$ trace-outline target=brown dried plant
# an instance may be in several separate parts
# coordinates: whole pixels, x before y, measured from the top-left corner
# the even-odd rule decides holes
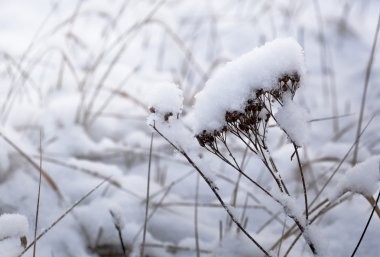
[[[294,153],[291,158],[296,155],[300,173],[304,195],[305,205],[304,217],[300,217],[294,214],[287,204],[264,188],[264,186],[247,175],[237,160],[230,144],[231,140],[226,139],[230,137],[243,143],[251,153],[259,156],[269,173],[270,173],[281,193],[287,196],[291,196],[284,182],[267,146],[267,137],[268,125],[271,119],[276,121],[273,110],[276,103],[283,107],[285,98],[289,98],[293,99],[296,91],[299,87],[301,78],[299,73],[295,72],[290,74],[284,74],[276,80],[276,86],[271,89],[259,89],[252,93],[251,97],[245,103],[243,110],[229,110],[225,112],[225,124],[220,130],[208,131],[204,130],[195,136],[200,146],[219,158],[225,163],[247,179],[268,196],[282,206],[285,212],[294,221],[314,256],[319,254],[315,244],[307,232],[309,224],[309,216],[306,184],[304,178],[298,150],[299,146],[292,142],[294,149]],[[201,176],[209,186],[232,220],[245,235],[267,256],[271,256],[269,252],[262,247],[246,230],[244,226],[235,218],[225,202],[218,193],[218,189],[210,178],[209,179],[201,169],[188,154],[159,131],[155,124],[152,126],[155,131],[175,148],[178,152],[182,154]],[[165,115],[165,122],[169,121]]]

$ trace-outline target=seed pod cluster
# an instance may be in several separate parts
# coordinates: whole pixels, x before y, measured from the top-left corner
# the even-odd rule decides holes
[[[292,97],[294,96],[297,89],[299,88],[300,76],[297,72],[290,74],[291,75],[286,74],[280,77],[277,82],[278,86],[274,89],[270,91],[269,92],[273,98],[274,98],[278,101],[282,102],[282,97],[285,92],[290,92],[290,93]]]

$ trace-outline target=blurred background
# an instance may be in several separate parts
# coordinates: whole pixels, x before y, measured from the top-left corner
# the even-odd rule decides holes
[[[307,77],[294,99],[309,112],[310,143],[301,152],[311,196],[316,195],[338,164],[342,166],[332,183],[350,166],[380,153],[379,129],[380,65],[378,46],[373,47],[380,9],[380,2],[375,0],[270,0],[160,0],[69,0],[63,1],[41,0],[0,0],[0,213],[20,213],[27,216],[30,224],[34,224],[38,188],[40,160],[43,168],[38,232],[47,227],[74,203],[107,177],[112,176],[108,182],[88,197],[38,242],[37,257],[103,256],[123,256],[120,239],[109,210],[117,209],[125,224],[121,232],[127,249],[126,256],[139,256],[144,229],[146,235],[145,256],[261,256],[259,251],[233,226],[205,183],[198,180],[196,172],[161,137],[154,136],[152,152],[148,226],[144,228],[149,153],[152,130],[145,124],[148,113],[147,94],[158,82],[171,81],[178,85],[184,94],[183,119],[186,123],[197,93],[222,65],[278,37],[293,37],[304,47]],[[277,205],[264,198],[249,184],[215,158],[205,155],[224,199],[234,207],[249,231],[269,250],[292,224]],[[317,224],[327,249],[326,256],[346,256],[352,252],[372,208],[362,196],[351,196],[319,219]],[[281,168],[283,177],[291,183],[295,196],[301,195],[296,164],[290,160],[292,149],[281,131],[274,129],[271,144],[273,157]],[[379,252],[380,221],[375,216],[357,256],[374,256]],[[245,162],[248,172],[268,188],[274,187],[257,157],[252,156]],[[0,256],[16,256],[21,250],[18,241],[0,238]],[[301,238],[288,256],[311,256]],[[283,241],[282,249],[273,248],[283,256],[297,235],[293,234]],[[343,158],[365,127],[356,148]],[[245,150],[237,145],[236,152],[243,156]],[[34,233],[31,225],[28,240],[32,242]],[[31,249],[23,256],[32,256]]]

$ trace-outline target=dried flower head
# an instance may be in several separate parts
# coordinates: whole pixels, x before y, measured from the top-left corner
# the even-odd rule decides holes
[[[276,80],[277,85],[268,90],[261,88],[254,91],[251,98],[246,101],[243,110],[238,110],[226,111],[224,117],[226,126],[225,124],[222,129],[209,131],[205,130],[195,136],[201,146],[218,151],[218,141],[224,143],[226,134],[228,132],[240,138],[244,137],[252,139],[250,141],[257,145],[259,144],[265,148],[265,138],[267,125],[272,115],[272,104],[277,101],[283,106],[284,95],[290,95],[292,99],[299,86],[300,76],[297,72],[288,74],[284,74]]]

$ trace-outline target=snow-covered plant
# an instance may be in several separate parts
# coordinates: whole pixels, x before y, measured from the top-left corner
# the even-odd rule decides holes
[[[142,248],[146,256],[165,257],[199,257],[264,256],[263,252],[276,256],[311,256],[310,243],[318,250],[326,248],[326,256],[350,256],[371,210],[375,211],[357,256],[377,256],[380,248],[379,169],[378,160],[369,158],[380,153],[379,57],[379,19],[380,1],[237,1],[225,0],[143,1],[113,0],[27,1],[1,1],[0,34],[0,213],[24,214],[34,225],[27,238],[17,234],[16,223],[0,221],[0,253],[0,257],[32,256],[49,257],[139,256]],[[251,49],[279,35],[293,36],[304,47],[308,72],[305,77],[302,48],[293,39],[280,39],[251,51]],[[82,201],[76,201],[104,179],[106,186]],[[150,111],[149,122],[164,138],[152,135],[144,120]],[[297,103],[311,111],[313,116],[308,118]],[[319,247],[318,238],[328,241],[327,247]],[[176,151],[172,151],[165,139],[171,142]],[[323,234],[316,233],[316,224]]]
[[[313,254],[317,255],[321,253],[311,231],[309,219],[307,192],[299,157],[298,148],[304,144],[307,137],[305,131],[301,131],[297,126],[304,130],[306,122],[304,112],[292,100],[298,88],[302,85],[304,73],[303,56],[303,51],[301,47],[294,39],[286,38],[272,41],[224,65],[206,84],[205,88],[197,94],[193,114],[193,130],[199,145],[222,160],[226,165],[230,166],[251,182],[269,197],[282,206],[285,212],[296,224]],[[305,205],[304,211],[299,208],[292,197],[270,153],[267,143],[268,125],[272,122],[276,123],[287,135],[294,147],[294,155],[296,155],[302,180],[303,194]],[[272,177],[278,189],[269,191],[247,174],[238,162],[232,147],[233,142],[241,142],[253,154],[259,157]],[[218,192],[218,188],[213,181],[184,149],[177,141],[173,141],[151,120],[150,124],[156,131],[176,148],[201,175],[208,184],[233,221],[267,256],[271,256],[270,251],[264,249],[242,226],[234,215],[232,210],[224,203]],[[279,108],[277,115],[274,111]]]

